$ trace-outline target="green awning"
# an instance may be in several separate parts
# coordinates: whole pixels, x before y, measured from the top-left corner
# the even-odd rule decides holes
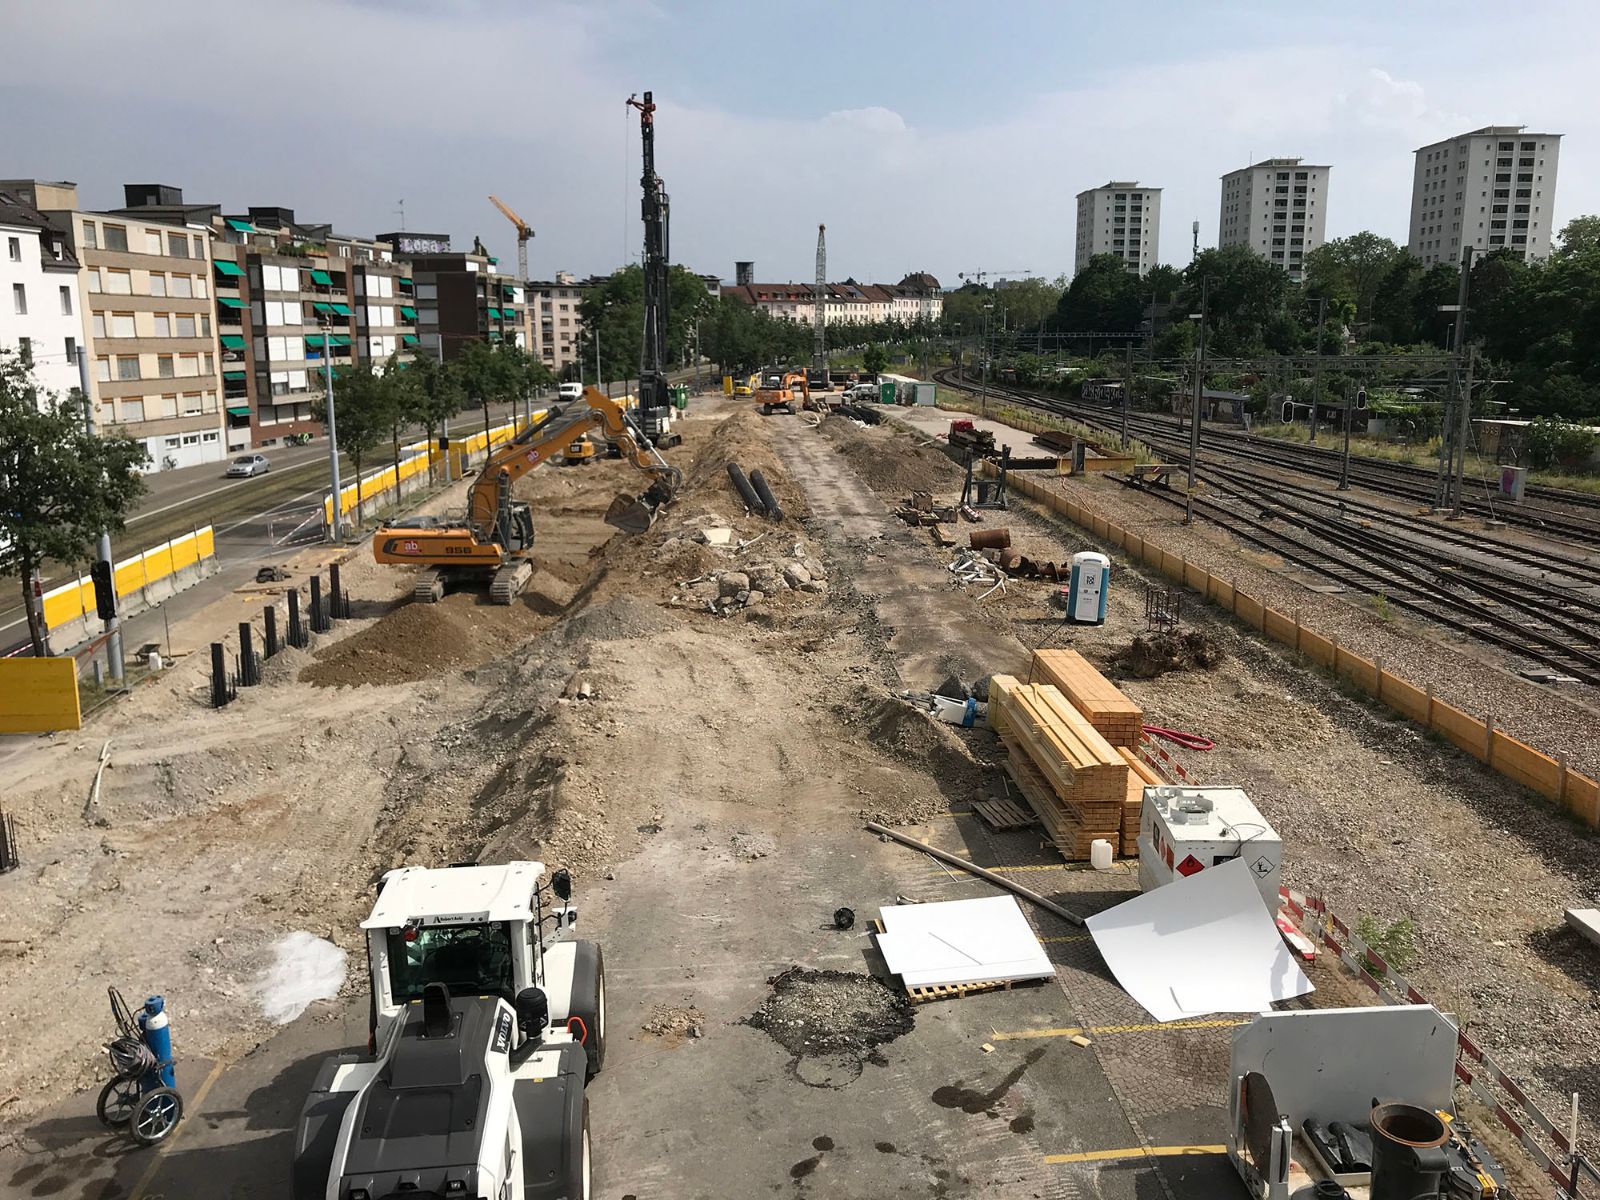
[[[249,406],[240,406],[238,407],[228,407],[226,411],[231,416],[249,417],[250,411]]]
[[[409,287],[413,286],[413,282],[411,278],[407,277],[399,277],[399,283],[403,286]]]
[[[245,308],[245,302],[238,298],[219,296],[216,297],[218,304],[225,308],[237,310],[241,310]]]
[[[314,311],[320,314],[328,315],[333,313],[334,309],[333,304],[326,302],[313,302]]]
[[[325,286],[332,286],[333,282],[327,271],[319,269],[311,269],[311,276],[314,284]]]
[[[331,305],[333,310],[337,315],[351,316],[351,309],[344,303],[335,302]]]
[[[498,342],[502,340],[502,336],[500,332],[496,331],[490,331],[488,334],[488,340],[492,342]]]
[[[223,379],[230,381],[243,381],[246,377],[246,372],[241,369],[236,371],[223,371]]]
[[[416,320],[418,316],[417,312],[414,308],[406,306],[400,306],[399,310],[403,317],[410,320]]]
[[[409,334],[404,334],[400,336],[404,345],[411,346],[415,346],[419,345],[419,339],[417,335]]]
[[[242,336],[233,334],[221,334],[219,339],[221,344],[224,349],[233,350],[243,350],[247,347],[245,340]]]
[[[309,335],[304,337],[304,341],[307,348],[321,350],[324,346],[324,338],[319,335]]]
[[[233,277],[239,277],[243,275],[242,268],[233,261],[218,259],[213,264],[216,270],[224,276]]]
[[[336,334],[330,336],[330,343],[334,348],[347,347],[351,345],[351,339],[349,336]]]
[[[250,233],[257,232],[253,224],[249,220],[234,218],[228,218],[225,223],[232,229],[239,232]]]
[[[495,307],[488,307],[487,312],[489,317],[496,320],[502,320],[502,315],[501,310]]]

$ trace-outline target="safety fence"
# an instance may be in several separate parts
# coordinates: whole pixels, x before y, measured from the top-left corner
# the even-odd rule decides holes
[[[1340,646],[1339,638],[1320,635],[1303,624],[1298,613],[1282,613],[1239,588],[1237,583],[1167,550],[1029,478],[1014,472],[1007,482],[1030,499],[1108,543],[1120,547],[1135,559],[1201,594],[1208,602],[1230,611],[1243,622],[1364,691],[1399,714],[1431,730],[1502,775],[1546,797],[1589,826],[1600,827],[1600,782],[1569,767],[1564,755],[1549,756],[1497,729],[1493,712],[1478,717],[1435,697],[1432,687],[1418,687],[1385,669],[1382,660],[1367,659]]]
[[[125,619],[155,605],[206,577],[214,569],[215,541],[213,527],[208,526],[149,548],[114,564],[113,581],[118,600],[118,615]],[[82,577],[44,593],[41,604],[43,619],[57,647],[77,645],[102,633],[105,628],[97,613],[94,587],[90,576]]]
[[[1572,1139],[1529,1096],[1526,1088],[1498,1064],[1480,1045],[1458,1029],[1455,1075],[1462,1085],[1514,1136],[1538,1168],[1546,1173],[1567,1195],[1572,1176]],[[1369,945],[1318,897],[1280,886],[1280,902],[1302,931],[1312,935],[1386,1005],[1431,1004],[1418,988],[1387,963],[1380,952]]]
[[[477,458],[502,445],[533,422],[541,420],[547,411],[539,408],[526,418],[519,416],[509,422],[459,438],[451,438],[448,450],[440,449],[437,440],[423,439],[402,446],[399,462],[362,474],[359,487],[353,482],[340,488],[340,513],[345,514],[355,510],[359,501],[364,514],[374,506],[389,504],[408,493],[426,485],[432,474],[441,474],[440,465],[447,465],[451,479],[458,479],[465,475]],[[322,507],[324,524],[332,524],[332,497],[323,496]]]

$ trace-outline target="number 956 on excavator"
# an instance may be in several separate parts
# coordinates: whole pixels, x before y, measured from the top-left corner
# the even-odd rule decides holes
[[[418,602],[437,602],[452,585],[487,586],[493,603],[508,604],[525,589],[534,572],[534,532],[531,505],[513,499],[512,490],[517,479],[565,452],[575,439],[593,429],[618,449],[619,455],[653,479],[640,495],[619,494],[603,517],[606,523],[634,536],[649,529],[659,509],[671,501],[681,483],[681,471],[666,463],[623,405],[590,386],[578,402],[552,407],[537,421],[490,454],[470,488],[465,514],[442,517],[413,516],[381,524],[373,539],[374,557],[378,563],[419,567],[412,594]]]

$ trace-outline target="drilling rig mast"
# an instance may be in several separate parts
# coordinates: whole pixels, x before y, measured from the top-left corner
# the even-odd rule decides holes
[[[827,292],[826,273],[825,225],[819,223],[815,267],[814,347],[813,356],[813,369],[820,375],[821,385],[826,387],[828,367],[826,352],[826,296]]]
[[[626,104],[639,110],[642,142],[642,217],[644,225],[644,253],[643,262],[644,304],[643,335],[638,393],[640,426],[648,439],[659,448],[678,444],[680,437],[667,431],[671,400],[666,372],[668,353],[669,309],[669,250],[668,246],[669,198],[655,169],[653,92],[646,91],[641,100],[631,95]]]

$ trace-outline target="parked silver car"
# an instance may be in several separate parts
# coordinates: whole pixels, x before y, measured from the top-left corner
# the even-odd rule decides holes
[[[236,457],[230,464],[225,473],[227,478],[246,478],[267,473],[270,469],[270,462],[266,455],[259,454],[249,454]]]

